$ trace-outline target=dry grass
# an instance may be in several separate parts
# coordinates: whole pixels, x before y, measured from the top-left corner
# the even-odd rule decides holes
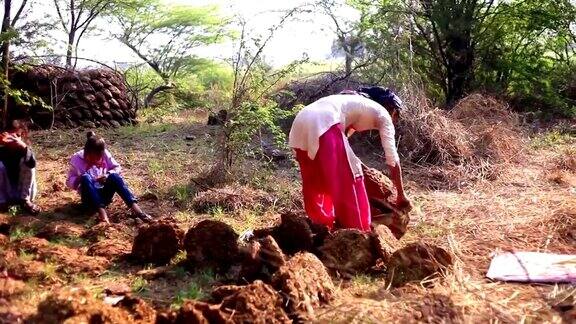
[[[235,185],[229,185],[222,188],[209,189],[199,193],[193,198],[193,206],[196,212],[201,213],[206,213],[211,211],[215,208],[220,208],[226,212],[233,212],[238,211],[241,209],[253,209],[270,207],[274,201],[267,193],[261,190],[255,190],[245,186]]]
[[[463,99],[450,111],[436,109],[417,86],[403,91],[402,97],[406,99],[406,110],[402,115],[401,123],[398,129],[400,137],[399,142],[399,150],[408,162],[413,164],[408,172],[417,179],[421,187],[432,189],[446,188],[450,189],[466,187],[477,180],[495,180],[502,171],[507,168],[507,164],[517,162],[525,155],[528,138],[520,123],[520,118],[510,110],[507,104],[489,96],[478,94],[473,94]]]

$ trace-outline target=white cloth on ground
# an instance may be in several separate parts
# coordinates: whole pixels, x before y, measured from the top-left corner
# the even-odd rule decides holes
[[[533,282],[554,283],[567,282],[576,283],[576,255],[563,255],[546,253],[530,252],[507,252],[494,257],[490,265],[487,275],[488,278],[495,280],[522,282]]]
[[[310,158],[314,159],[319,147],[319,138],[334,125],[340,123],[345,129],[352,128],[357,131],[378,130],[386,158],[386,163],[390,166],[395,166],[399,161],[394,138],[395,132],[391,117],[387,110],[377,102],[360,95],[339,94],[325,97],[303,108],[297,115],[293,123],[289,136],[289,147],[306,151]],[[350,165],[354,175],[362,176],[361,163],[352,150],[344,134],[343,135]]]

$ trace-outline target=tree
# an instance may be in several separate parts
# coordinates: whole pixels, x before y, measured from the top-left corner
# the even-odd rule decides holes
[[[5,129],[7,125],[8,99],[8,81],[9,77],[8,73],[9,69],[9,50],[10,40],[7,34],[12,25],[11,20],[11,8],[12,4],[11,0],[4,0],[4,12],[1,31],[1,35],[3,39],[2,46],[2,62],[4,83],[4,93],[2,123],[2,128]]]
[[[345,65],[345,72],[348,76],[352,73],[354,60],[355,60],[363,55],[365,46],[363,38],[363,34],[365,30],[361,24],[343,19],[338,15],[337,11],[343,7],[338,1],[332,0],[322,0],[317,4],[324,12],[324,13],[333,23],[333,31],[336,37],[332,47],[332,55],[341,55],[344,57]]]
[[[121,26],[121,32],[112,35],[128,47],[162,79],[162,83],[153,88],[146,97],[144,105],[148,106],[152,100],[158,93],[175,88],[174,80],[191,66],[200,62],[193,52],[195,48],[216,43],[225,39],[230,34],[226,29],[227,21],[219,16],[216,7],[212,6],[207,7],[175,6],[166,7],[157,0],[140,0],[140,5],[128,9],[114,16],[114,20]]]
[[[410,73],[422,76],[431,83],[430,89],[432,93],[441,93],[447,108],[451,106],[468,92],[485,87],[487,80],[494,80],[509,94],[510,76],[523,69],[522,73],[537,76],[533,69],[534,64],[527,62],[544,62],[552,52],[565,61],[569,60],[571,45],[566,41],[573,30],[574,15],[570,14],[575,6],[567,0],[558,1],[548,0],[543,1],[527,0],[500,1],[492,0],[384,0],[376,3],[364,0],[354,0],[353,5],[364,13],[362,23],[367,29],[365,40],[370,55],[377,57],[382,71],[392,71],[396,66],[409,67]],[[562,45],[553,50],[549,45],[559,41]],[[561,51],[566,54],[558,56]]]
[[[272,93],[275,86],[293,72],[302,64],[308,61],[307,56],[295,61],[280,69],[274,69],[265,62],[264,51],[277,32],[288,23],[310,10],[309,6],[301,6],[282,12],[277,23],[270,27],[264,35],[248,30],[245,19],[239,18],[240,34],[232,61],[232,65],[234,73],[232,95],[227,111],[227,119],[223,128],[220,149],[222,156],[218,164],[213,167],[212,174],[228,174],[230,170],[243,154],[250,152],[249,148],[254,136],[266,132],[272,135],[278,145],[285,143],[285,136],[277,124],[277,121],[290,115],[293,112],[282,110],[273,99]]]
[[[139,1],[133,0],[53,0],[59,23],[67,35],[66,48],[66,68],[74,68],[76,65],[76,58],[79,44],[82,38],[93,29],[93,24],[98,17],[109,15],[125,7],[138,6]]]

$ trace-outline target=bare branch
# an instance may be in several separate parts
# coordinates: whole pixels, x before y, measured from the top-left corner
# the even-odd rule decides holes
[[[28,0],[23,0],[11,23],[11,27],[14,28],[22,13],[27,4]]]

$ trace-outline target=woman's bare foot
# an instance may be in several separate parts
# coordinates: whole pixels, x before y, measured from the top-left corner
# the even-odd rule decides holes
[[[99,222],[103,222],[109,224],[110,222],[108,218],[107,214],[104,208],[99,208],[98,211],[98,220]]]

